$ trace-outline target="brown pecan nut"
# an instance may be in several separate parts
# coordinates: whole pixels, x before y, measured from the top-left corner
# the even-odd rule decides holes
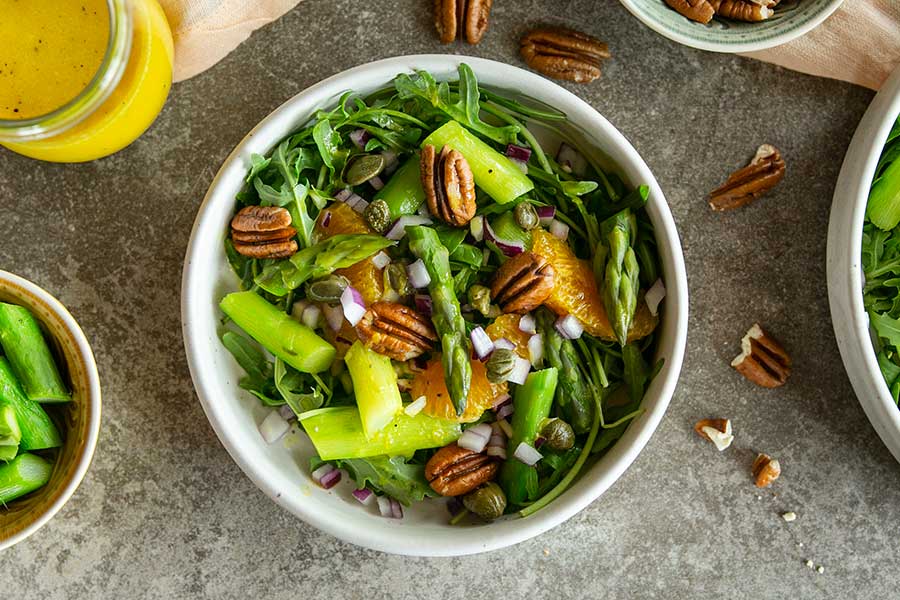
[[[491,286],[491,296],[494,302],[499,304],[504,313],[526,313],[540,306],[549,296],[555,284],[555,269],[545,258],[530,252],[524,252],[508,259],[497,271]]]
[[[731,365],[746,378],[757,385],[768,388],[778,387],[784,384],[790,374],[792,361],[790,357],[782,346],[762,329],[759,324],[754,324],[742,339],[742,352],[732,361]]]
[[[428,208],[432,215],[451,225],[459,227],[467,224],[475,214],[476,209],[474,179],[468,163],[461,153],[445,145],[438,156],[434,146],[427,145],[422,148],[420,163],[421,180],[426,196]]]
[[[723,451],[729,447],[733,441],[734,437],[730,419],[716,418],[714,419],[702,419],[695,424],[694,429],[697,434],[711,442],[716,446],[719,451]]]
[[[265,259],[285,258],[297,252],[299,245],[292,239],[296,234],[296,230],[291,226],[291,215],[286,209],[279,207],[248,206],[241,209],[233,218],[231,222],[233,246],[238,253],[252,258]]]
[[[607,44],[589,35],[571,29],[552,27],[534,29],[523,36],[520,42],[520,53],[528,66],[550,77],[581,83],[586,83],[597,79],[601,73],[601,60],[611,57]]]
[[[357,334],[366,346],[378,353],[399,361],[405,361],[418,356],[431,349],[434,343],[438,338],[432,325],[427,317],[404,305],[390,302],[375,302],[369,308],[356,326]]]
[[[752,22],[764,21],[774,15],[774,11],[772,8],[777,2],[751,0],[707,0],[715,11],[717,15],[726,18],[736,20]]]
[[[751,468],[751,472],[757,487],[762,488],[767,487],[773,483],[781,474],[781,468],[778,459],[773,459],[768,455],[761,453],[756,458]]]
[[[457,36],[464,37],[469,44],[478,44],[488,29],[492,0],[434,0],[435,26],[441,42],[447,44],[456,40]]]
[[[758,149],[756,154],[748,166],[738,170],[731,175],[724,184],[710,193],[709,203],[713,210],[720,211],[730,210],[741,207],[762,196],[778,184],[784,178],[786,167],[778,149],[768,144],[763,144]]]
[[[499,464],[489,456],[459,447],[455,442],[438,450],[425,465],[425,478],[436,492],[443,496],[458,496],[466,494],[481,485],[495,478],[499,469]]]
[[[667,4],[685,17],[694,21],[705,24],[709,22],[715,14],[715,10],[708,0],[666,0]]]

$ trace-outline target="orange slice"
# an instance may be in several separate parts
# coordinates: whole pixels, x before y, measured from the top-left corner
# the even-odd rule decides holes
[[[324,239],[339,234],[369,234],[374,232],[362,216],[345,203],[341,202],[335,202],[321,212],[316,224],[314,232],[316,239]],[[346,277],[352,286],[359,291],[366,305],[370,304],[381,299],[383,292],[383,279],[382,270],[377,268],[370,257],[349,267],[335,270],[335,274]]]
[[[504,338],[512,342],[515,347],[515,351],[520,357],[528,359],[530,356],[527,345],[531,335],[520,330],[519,325],[519,321],[522,315],[514,314],[502,314],[486,327],[485,331],[492,340],[496,340]]]
[[[472,378],[466,408],[462,416],[458,417],[450,399],[445,382],[443,369],[439,354],[427,363],[425,370],[417,373],[411,384],[410,393],[413,401],[421,396],[426,396],[425,414],[437,418],[459,421],[463,423],[476,421],[484,411],[490,408],[496,399],[507,392],[507,383],[493,384],[488,381],[484,364],[476,360],[471,360]]]

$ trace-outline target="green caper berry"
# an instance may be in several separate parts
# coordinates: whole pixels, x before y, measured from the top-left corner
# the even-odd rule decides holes
[[[341,296],[349,284],[349,282],[345,277],[337,275],[333,275],[313,282],[307,285],[307,298],[313,301],[334,304],[340,301]]]
[[[380,174],[384,167],[385,163],[384,157],[379,154],[372,155],[364,154],[356,157],[349,165],[345,173],[345,181],[352,186],[359,185],[375,177]]]
[[[367,206],[364,212],[364,216],[371,227],[376,231],[383,234],[391,224],[390,209],[386,201],[380,199],[372,202]]]
[[[471,512],[486,520],[493,520],[503,515],[507,503],[505,495],[500,486],[494,482],[490,482],[462,497],[462,502],[465,508]]]
[[[476,310],[484,316],[489,316],[491,305],[490,289],[488,287],[476,284],[471,286],[468,290],[467,293],[469,304]]]
[[[504,348],[497,348],[491,354],[486,364],[486,372],[488,380],[492,383],[500,383],[507,380],[515,366],[517,355],[514,351]]]
[[[385,270],[388,283],[395,292],[401,296],[405,296],[412,293],[412,289],[409,284],[408,277],[405,266],[399,263],[392,263],[387,266]]]
[[[575,438],[575,433],[571,426],[563,420],[555,418],[545,420],[540,430],[540,436],[545,439],[544,446],[556,451],[563,451],[568,450],[574,446]]]
[[[540,222],[540,218],[535,208],[528,202],[521,202],[514,208],[514,216],[517,223],[521,228],[527,231],[531,230],[537,227]]]

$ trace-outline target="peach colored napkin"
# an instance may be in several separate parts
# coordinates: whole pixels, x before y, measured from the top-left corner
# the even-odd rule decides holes
[[[845,0],[841,7],[821,25],[804,36],[786,44],[772,49],[745,54],[750,57],[779,65],[797,71],[846,81],[877,90],[900,63],[900,0]]]

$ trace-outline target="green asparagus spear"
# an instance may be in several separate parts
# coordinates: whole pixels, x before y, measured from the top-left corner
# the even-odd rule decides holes
[[[339,234],[299,251],[289,259],[270,264],[256,277],[255,282],[259,287],[276,296],[284,296],[290,291],[296,289],[308,280],[327,276],[337,269],[349,267],[375,254],[379,251],[396,243],[380,235],[358,234]]]
[[[462,415],[465,410],[472,376],[469,345],[465,321],[461,315],[459,303],[453,288],[453,280],[450,268],[448,251],[441,243],[435,230],[424,226],[407,227],[410,251],[423,261],[431,280],[428,286],[433,305],[432,319],[437,333],[441,337],[442,359],[446,384],[454,407],[458,415]]]
[[[637,305],[637,295],[639,287],[639,266],[631,244],[633,227],[630,211],[626,209],[610,218],[601,225],[601,234],[605,250],[606,263],[603,272],[603,302],[611,324],[619,342],[624,346],[627,341],[627,335],[633,321]]]
[[[579,360],[573,342],[562,337],[554,327],[555,318],[549,310],[541,309],[536,314],[538,324],[544,339],[545,356],[550,366],[557,368],[559,372],[556,394],[556,401],[561,409],[566,420],[578,434],[585,433],[590,429],[594,410],[594,403],[586,386],[583,375],[578,366]]]
[[[0,342],[17,378],[22,385],[28,398],[35,401],[53,403],[71,401],[71,396],[61,377],[49,347],[34,316],[24,307],[12,304],[0,303]]]
[[[37,450],[57,447],[61,445],[61,440],[58,430],[40,404],[29,399],[14,375],[9,363],[5,357],[0,357],[0,406],[11,406],[14,411],[21,436],[19,444],[21,450]]]
[[[420,159],[418,153],[415,153],[393,174],[382,189],[376,193],[373,200],[384,200],[388,205],[391,220],[395,220],[401,216],[414,214],[425,200],[425,193],[421,183],[420,168]]]
[[[6,504],[45,485],[49,480],[52,473],[53,465],[48,461],[38,456],[26,453],[15,458],[10,462],[4,465],[0,465],[0,505]]]
[[[16,420],[14,408],[10,405],[2,405],[0,408],[0,460],[4,461],[8,461],[16,456],[21,438],[21,431]]]

